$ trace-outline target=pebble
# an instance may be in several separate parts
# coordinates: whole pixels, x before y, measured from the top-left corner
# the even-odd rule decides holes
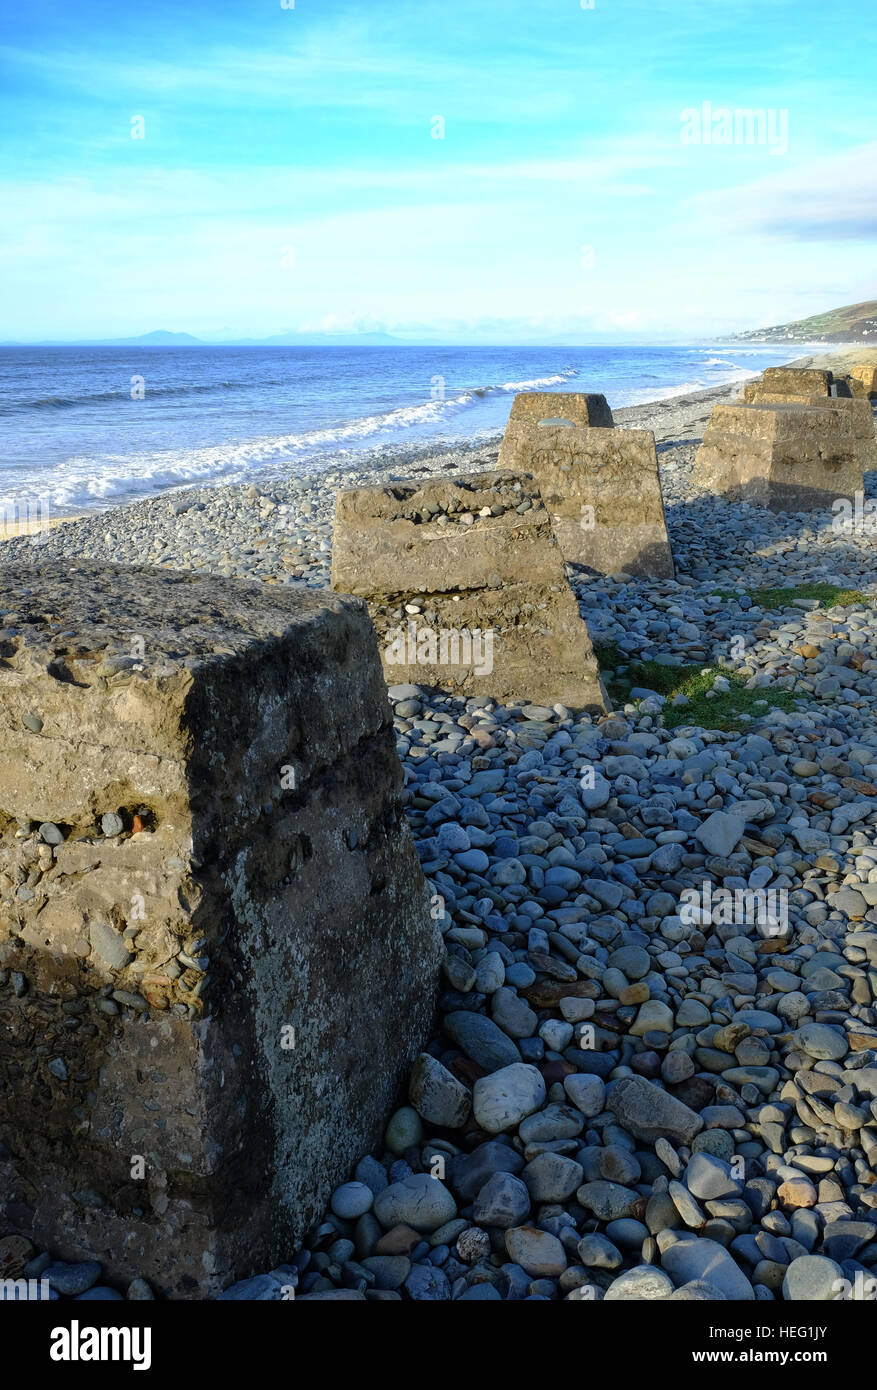
[[[702,1118],[683,1102],[644,1078],[625,1077],[614,1083],[607,1097],[607,1106],[614,1113],[619,1124],[637,1138],[654,1141],[658,1138],[665,1138],[671,1143],[690,1143],[694,1136],[704,1126]]]
[[[421,1118],[412,1106],[403,1106],[393,1114],[387,1126],[384,1138],[385,1145],[390,1152],[400,1156],[410,1147],[419,1143],[423,1136],[423,1128]]]
[[[427,1053],[423,1053],[414,1061],[409,1080],[409,1099],[413,1107],[425,1122],[444,1128],[458,1129],[465,1125],[471,1110],[471,1096],[469,1090],[436,1059]]]
[[[662,1266],[677,1286],[696,1280],[702,1280],[717,1287],[728,1300],[752,1301],[755,1296],[751,1283],[724,1246],[710,1239],[696,1237],[691,1239],[680,1239],[667,1247],[661,1257]]]
[[[604,1296],[606,1301],[633,1300],[656,1300],[670,1297],[674,1290],[673,1282],[667,1274],[651,1265],[639,1265],[621,1275],[613,1281]]]
[[[580,1073],[566,1076],[563,1083],[565,1092],[574,1106],[587,1118],[594,1118],[604,1109],[605,1086],[601,1077]]]
[[[818,1255],[804,1255],[792,1260],[789,1264],[782,1282],[783,1297],[789,1301],[834,1301],[838,1298],[839,1281],[845,1277],[841,1267],[832,1259]]]
[[[621,1253],[608,1237],[602,1234],[595,1232],[585,1235],[578,1244],[577,1249],[578,1256],[584,1266],[591,1268],[614,1270],[621,1266],[623,1262],[623,1257]]]
[[[374,1193],[365,1183],[353,1181],[345,1184],[335,1190],[332,1196],[330,1205],[333,1212],[339,1217],[346,1220],[355,1220],[370,1210],[374,1201]]]
[[[505,1230],[521,1224],[530,1213],[530,1192],[526,1184],[510,1173],[499,1172],[492,1175],[480,1189],[473,1204],[473,1218],[481,1225]]]
[[[523,1063],[515,1063],[475,1082],[473,1093],[473,1113],[478,1125],[489,1133],[497,1133],[516,1128],[525,1117],[539,1108],[545,1099],[546,1089],[543,1077],[535,1066]]]
[[[436,1230],[456,1215],[457,1206],[452,1195],[440,1180],[428,1174],[417,1173],[391,1184],[375,1197],[373,1210],[377,1219],[386,1230],[402,1222],[421,1232],[429,1233]]]
[[[74,1298],[84,1293],[96,1283],[101,1273],[101,1265],[96,1261],[90,1260],[72,1263],[57,1262],[48,1264],[40,1274],[59,1295]]]
[[[553,1235],[534,1226],[520,1226],[506,1230],[505,1239],[506,1249],[511,1259],[533,1278],[556,1278],[567,1268],[567,1258],[561,1241]]]

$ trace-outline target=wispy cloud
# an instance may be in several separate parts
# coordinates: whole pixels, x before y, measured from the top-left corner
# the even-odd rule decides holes
[[[830,252],[868,243],[875,235],[874,146],[861,146],[861,132],[875,129],[877,105],[870,55],[858,28],[814,0],[739,0],[732,6],[693,0],[596,0],[592,11],[568,0],[394,0],[392,5],[338,0],[223,6],[208,0],[151,0],[150,6],[111,6],[107,0],[44,0],[53,22],[25,8],[10,16],[0,57],[1,246],[8,269],[0,337],[117,336],[162,325],[251,336],[311,323],[484,325],[589,326],[595,331],[710,332],[808,311],[814,285],[834,286],[843,260]],[[691,148],[680,142],[680,111],[706,100],[790,109],[791,145],[783,162],[757,148]],[[866,298],[864,255],[841,299]],[[145,140],[130,139],[133,114],[145,116]],[[444,139],[432,139],[435,115],[445,117]]]
[[[768,180],[760,180],[729,189],[712,192],[695,201],[700,209],[712,217],[721,217],[733,229],[796,241],[877,241],[877,144],[875,140],[815,164],[810,161]]]

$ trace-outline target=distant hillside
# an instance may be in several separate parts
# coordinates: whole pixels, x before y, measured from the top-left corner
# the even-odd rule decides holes
[[[158,330],[137,337],[104,341],[112,345],[165,345],[172,346],[201,345],[201,340],[187,333]]]
[[[877,343],[877,299],[839,308],[801,320],[758,330],[752,330],[734,335],[732,341],[744,341],[764,343],[861,342]]]

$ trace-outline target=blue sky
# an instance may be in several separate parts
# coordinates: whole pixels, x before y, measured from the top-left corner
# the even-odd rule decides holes
[[[877,295],[877,85],[865,3],[851,0],[593,0],[399,0],[219,0],[215,3],[31,0],[16,13],[8,0],[0,45],[0,255],[5,268],[0,340],[120,336],[167,328],[209,338],[260,336],[292,330],[378,330],[463,341],[685,339],[781,321]],[[705,143],[704,102],[720,110],[764,109],[775,114],[773,143]],[[700,143],[690,137],[692,109],[698,113]]]

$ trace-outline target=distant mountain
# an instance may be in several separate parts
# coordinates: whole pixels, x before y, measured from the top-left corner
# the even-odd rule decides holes
[[[4,347],[14,346],[31,347],[54,346],[75,346],[80,347],[103,346],[202,346],[206,345],[203,341],[187,333],[177,333],[160,330],[134,337],[111,339],[42,340],[29,343],[18,340],[7,340],[0,343]]]
[[[233,339],[207,342],[190,334],[157,330],[140,336],[111,339],[69,340],[44,340],[35,344],[26,344],[19,342],[4,342],[0,346],[131,346],[135,347],[166,346],[184,347],[191,346],[334,346],[407,345],[406,341],[381,332],[372,332],[357,334],[336,334],[293,332],[262,338]]]
[[[109,340],[100,340],[108,345],[145,345],[170,346],[203,345],[203,341],[187,333],[180,333],[158,330],[137,337]]]
[[[768,328],[735,334],[730,341],[741,341],[767,343],[860,342],[877,343],[877,300],[842,307],[800,320]]]

